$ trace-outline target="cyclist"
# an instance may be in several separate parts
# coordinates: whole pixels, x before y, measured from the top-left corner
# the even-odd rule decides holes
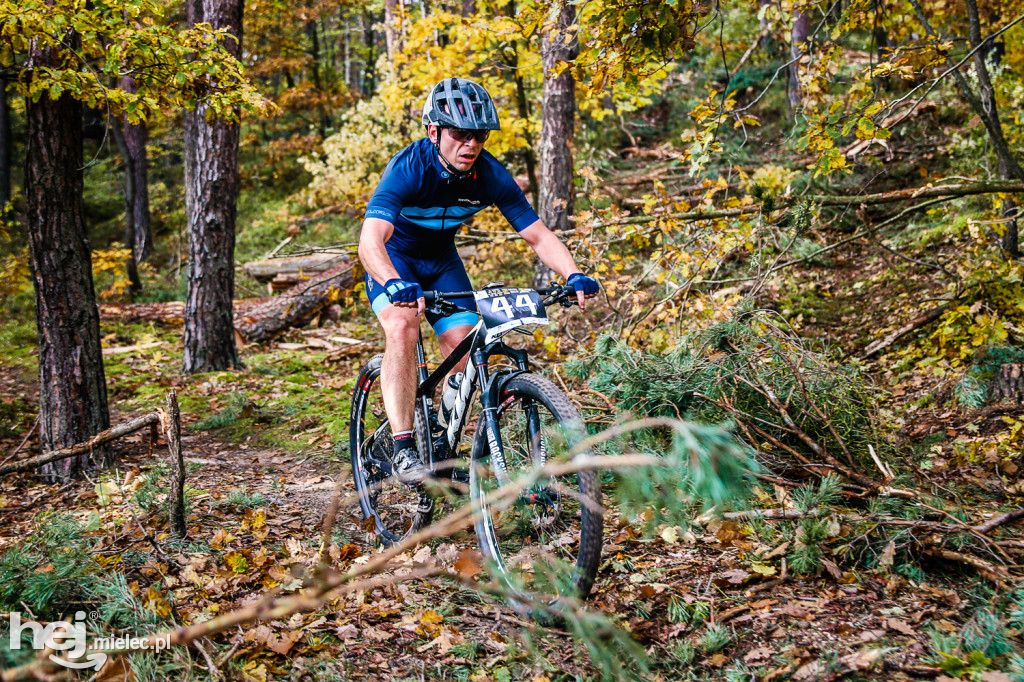
[[[484,207],[496,205],[505,218],[548,267],[576,288],[579,305],[599,292],[598,282],[582,273],[565,245],[545,226],[505,167],[483,148],[490,131],[501,129],[495,105],[485,89],[474,81],[452,77],[441,80],[428,94],[421,117],[427,135],[396,154],[390,161],[367,207],[357,253],[366,271],[366,294],[385,334],[385,349],[381,370],[381,389],[394,440],[393,472],[402,483],[415,484],[428,473],[412,437],[417,383],[415,354],[420,318],[425,312],[424,290],[465,291],[473,289],[454,244],[459,226]],[[445,317],[426,314],[438,337],[442,352],[446,357],[469,332],[478,319],[473,313],[462,312]],[[474,300],[457,301],[464,308],[476,309]],[[464,369],[465,359],[452,372]]]

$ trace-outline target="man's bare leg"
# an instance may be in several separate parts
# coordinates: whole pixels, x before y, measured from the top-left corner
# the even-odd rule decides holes
[[[393,433],[413,430],[414,421],[413,416],[417,384],[416,371],[416,343],[418,338],[420,318],[416,316],[416,310],[387,304],[381,311],[378,317],[384,330],[385,338],[385,349],[381,370],[381,387],[385,408]]]
[[[458,345],[473,328],[473,325],[461,325],[447,330],[438,336],[438,340],[443,355],[446,359]],[[462,357],[458,363],[450,372],[449,376],[454,375],[455,373],[464,371],[468,359],[468,355]]]

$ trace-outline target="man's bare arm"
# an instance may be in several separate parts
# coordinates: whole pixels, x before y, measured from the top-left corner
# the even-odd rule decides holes
[[[558,274],[567,279],[572,274],[581,272],[568,249],[564,244],[542,221],[538,220],[519,233],[533,249],[544,264]],[[585,308],[585,297],[583,291],[577,291],[578,301],[581,308]]]
[[[365,270],[375,281],[383,285],[392,279],[401,279],[390,258],[385,247],[386,242],[390,239],[394,231],[394,224],[379,218],[365,218],[362,228],[358,248],[358,256]],[[421,298],[415,303],[393,303],[400,307],[416,307],[421,315],[425,309],[425,300]]]

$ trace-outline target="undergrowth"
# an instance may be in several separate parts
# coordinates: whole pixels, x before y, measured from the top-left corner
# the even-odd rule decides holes
[[[874,410],[875,390],[858,368],[833,361],[826,352],[810,350],[799,338],[777,326],[777,320],[765,312],[747,312],[705,330],[687,333],[674,348],[662,354],[640,352],[609,335],[600,336],[592,353],[570,364],[568,371],[617,403],[621,409],[637,414],[679,417],[708,424],[734,423],[736,431],[770,468],[787,468],[822,462],[822,452],[839,453],[851,469],[872,470],[871,446],[879,453],[890,450]]]

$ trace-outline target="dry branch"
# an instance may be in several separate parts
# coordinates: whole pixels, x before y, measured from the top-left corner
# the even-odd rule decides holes
[[[911,321],[895,330],[883,338],[873,342],[866,347],[861,359],[864,360],[869,359],[907,334],[927,325],[936,320],[949,308],[950,304],[945,304],[931,309],[919,315]]]
[[[161,417],[160,412],[152,412],[129,422],[114,427],[98,434],[86,442],[66,448],[49,452],[33,458],[0,466],[0,474],[31,470],[39,466],[90,452],[101,445],[150,425],[160,423]]]
[[[780,209],[801,202],[807,202],[825,206],[876,205],[923,198],[950,198],[973,195],[997,193],[1024,193],[1024,182],[1001,182],[994,181],[952,185],[944,185],[854,196],[818,195],[809,195],[797,197],[781,197],[775,202]],[[691,221],[756,214],[762,210],[760,203],[747,206],[709,211],[691,211],[679,213],[657,212],[650,215],[633,216],[590,224],[591,230],[616,225],[649,223],[660,220]]]

